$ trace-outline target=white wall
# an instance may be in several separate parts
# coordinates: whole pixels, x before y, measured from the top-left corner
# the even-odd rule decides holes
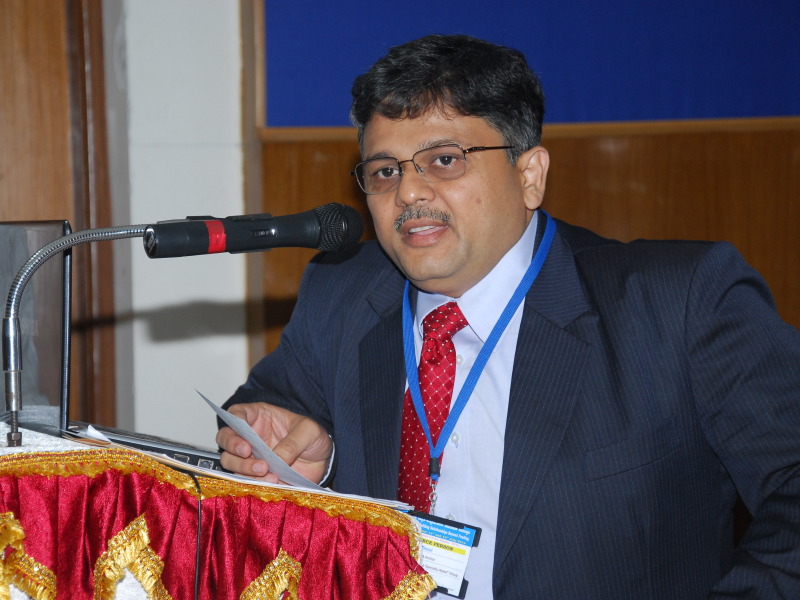
[[[146,223],[195,215],[225,216],[244,213],[243,159],[241,125],[241,63],[238,1],[229,0],[104,0],[110,155],[115,224]],[[221,404],[246,377],[247,367],[244,303],[245,293],[245,257],[228,254],[168,259],[148,259],[139,240],[133,240],[129,246],[115,247],[115,290],[120,327],[117,332],[118,426],[212,448],[216,426],[213,414],[196,395],[195,388]]]

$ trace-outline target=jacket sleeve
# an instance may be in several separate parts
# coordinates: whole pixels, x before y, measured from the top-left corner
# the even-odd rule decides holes
[[[800,598],[800,333],[778,317],[765,283],[728,243],[712,245],[697,267],[688,294],[685,321],[686,350],[697,409],[706,435],[754,519],[734,553],[732,566],[715,587],[709,598]]]

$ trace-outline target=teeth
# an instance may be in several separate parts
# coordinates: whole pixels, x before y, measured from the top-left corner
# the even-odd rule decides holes
[[[436,226],[430,225],[426,226],[412,228],[409,231],[409,233],[415,233],[426,230],[434,228]]]

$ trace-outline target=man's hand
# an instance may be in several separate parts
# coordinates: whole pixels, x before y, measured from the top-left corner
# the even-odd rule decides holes
[[[315,483],[320,483],[326,472],[333,447],[332,441],[324,429],[314,420],[263,402],[239,404],[232,406],[229,412],[246,421],[266,444],[282,459],[297,472]],[[262,477],[268,482],[278,483],[277,475],[269,472],[268,464],[252,456],[252,447],[229,427],[224,427],[217,433],[216,442],[224,450],[221,456],[221,465],[231,471],[249,476]]]

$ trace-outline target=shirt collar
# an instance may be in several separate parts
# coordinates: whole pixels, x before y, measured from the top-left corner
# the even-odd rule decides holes
[[[470,327],[483,343],[487,339],[530,264],[532,259],[536,239],[538,212],[534,212],[533,216],[521,238],[500,260],[486,276],[458,299],[417,290],[415,313],[415,326],[422,337],[422,320],[433,309],[449,301],[457,302]]]

